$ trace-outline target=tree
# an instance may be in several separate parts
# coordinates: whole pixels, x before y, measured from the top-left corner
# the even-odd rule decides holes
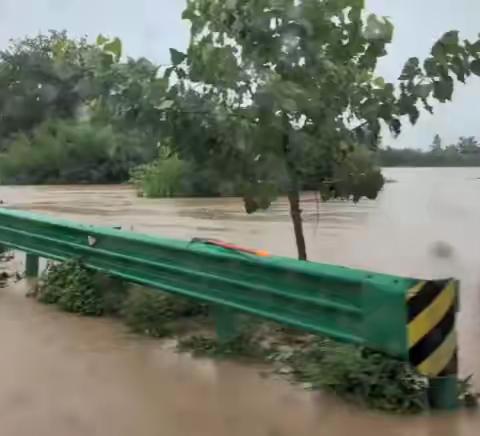
[[[101,53],[100,49],[87,43],[84,38],[77,41],[68,38],[66,32],[50,31],[48,35],[41,35],[12,42],[6,50],[0,52],[0,111],[1,115],[0,130],[0,138],[5,141],[13,134],[21,132],[29,132],[41,123],[50,118],[74,118],[83,100],[87,97],[91,90],[90,84],[92,73],[89,61],[93,54]]]
[[[475,137],[471,136],[472,137],[460,137],[458,142],[457,147],[460,153],[465,154],[473,154],[480,153],[480,149],[479,144]]]
[[[143,58],[122,60],[122,42],[117,38],[108,39],[101,34],[93,45],[84,38],[77,40],[69,38],[66,32],[51,31],[47,34],[12,42],[8,49],[0,52],[0,146],[3,152],[1,163],[3,181],[18,183],[127,181],[130,167],[155,159],[162,126],[161,120],[168,105],[168,81],[160,76],[157,66]],[[66,149],[73,155],[71,148],[82,147],[87,140],[96,145],[98,152],[92,152],[91,158],[78,150],[76,162],[66,158]],[[98,155],[111,157],[99,165]],[[33,160],[38,167],[32,172]],[[117,150],[115,156],[111,156],[110,150]],[[71,143],[60,143],[68,139]],[[93,151],[87,146],[85,150]]]
[[[439,134],[436,134],[430,147],[432,152],[438,152],[442,151],[442,142],[441,138]]]
[[[141,163],[143,145],[135,135],[127,135],[114,130],[111,125],[105,124],[99,125],[87,121],[81,122],[73,120],[61,120],[51,119],[41,124],[28,134],[22,133],[16,135],[9,144],[8,150],[0,155],[0,182],[11,184],[76,183],[120,183],[128,180],[130,168]]]
[[[364,0],[188,0],[183,17],[191,22],[191,39],[187,54],[172,50],[173,68],[168,70],[167,76],[175,72],[182,83],[174,85],[179,93],[192,88],[217,103],[214,114],[221,136],[203,144],[208,150],[192,150],[206,162],[211,157],[222,162],[225,177],[241,176],[247,212],[269,205],[276,188],[285,180],[300,260],[306,258],[300,204],[300,190],[304,176],[304,162],[317,162],[322,171],[317,175],[317,187],[329,197],[351,198],[355,188],[337,190],[334,178],[336,166],[344,162],[359,143],[374,149],[377,145],[382,125],[387,125],[395,135],[400,134],[403,117],[407,116],[414,124],[420,115],[419,103],[432,112],[431,100],[444,102],[452,98],[455,77],[463,82],[471,73],[480,74],[480,43],[460,43],[457,31],[447,32],[433,47],[431,56],[422,64],[417,57],[409,59],[400,75],[398,87],[374,75],[378,59],[386,54],[386,46],[392,41],[393,27],[389,20],[371,15],[364,18]],[[233,160],[239,170],[234,171]]]

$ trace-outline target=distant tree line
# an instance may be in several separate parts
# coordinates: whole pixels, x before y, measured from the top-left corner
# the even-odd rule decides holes
[[[408,148],[400,149],[389,147],[378,151],[378,159],[381,166],[388,167],[457,167],[480,166],[480,144],[475,137],[460,137],[457,143],[444,146],[441,137],[437,134],[427,150],[415,149]]]

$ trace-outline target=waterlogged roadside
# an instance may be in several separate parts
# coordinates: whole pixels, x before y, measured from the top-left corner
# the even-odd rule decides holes
[[[178,350],[213,358],[227,358],[266,364],[270,364],[270,371],[288,377],[290,381],[300,382],[305,389],[328,389],[340,397],[355,403],[375,409],[394,413],[411,414],[428,410],[426,379],[414,372],[409,365],[364,348],[341,344],[244,315],[238,316],[240,334],[234,339],[225,343],[219,343],[215,336],[214,320],[207,306],[191,300],[134,286],[130,289],[123,283],[87,269],[76,261],[69,261],[62,264],[50,264],[38,282],[32,294],[42,303],[55,304],[62,310],[89,316],[111,315],[122,319],[134,332],[160,338],[173,338],[178,342]],[[461,383],[460,397],[464,405],[470,407],[476,406],[477,399],[467,379]]]
[[[325,390],[311,391],[285,381],[289,375],[262,377],[263,365],[238,363],[234,360],[191,358],[190,353],[175,353],[175,340],[157,340],[128,333],[129,329],[110,317],[95,318],[73,316],[25,297],[26,281],[3,288],[0,293],[0,342],[3,348],[0,363],[0,417],[3,436],[132,436],[155,436],[162,433],[171,436],[352,436],[370,436],[374,433],[396,436],[477,436],[480,425],[480,412],[465,410],[454,414],[405,416],[377,413],[336,398]],[[385,176],[398,182],[387,184],[376,202],[363,201],[356,205],[339,202],[320,204],[304,202],[309,250],[312,260],[399,275],[430,278],[458,277],[461,281],[461,303],[459,319],[460,366],[462,377],[473,373],[476,390],[480,390],[480,331],[479,314],[480,254],[480,202],[473,201],[480,193],[480,168],[426,169],[386,169]],[[238,199],[197,199],[147,200],[137,198],[132,190],[124,186],[49,186],[43,187],[0,187],[0,197],[7,207],[29,210],[88,224],[113,225],[143,233],[188,240],[194,237],[215,238],[269,251],[277,255],[294,256],[295,252],[286,203],[282,199],[263,215],[246,216]],[[431,252],[432,244],[440,240],[448,242],[453,249],[452,257],[440,259]],[[289,371],[282,364],[277,371]],[[314,197],[305,193],[306,201]]]

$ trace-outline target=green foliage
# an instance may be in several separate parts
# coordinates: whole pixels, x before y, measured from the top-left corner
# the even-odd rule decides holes
[[[192,352],[195,356],[218,357],[226,357],[230,358],[234,357],[259,358],[264,356],[264,351],[253,338],[249,333],[243,333],[231,340],[224,343],[220,342],[216,339],[200,335],[195,335],[178,340],[178,347],[179,351],[184,351]]]
[[[393,38],[393,25],[388,19],[364,14],[365,3],[358,0],[264,0],[253,2],[246,0],[189,0],[182,17],[191,22],[191,40],[186,56],[176,50],[171,51],[173,67],[168,70],[167,77],[175,72],[178,83],[171,87],[179,95],[171,121],[173,141],[180,157],[218,171],[222,179],[231,181],[240,189],[248,213],[267,207],[278,192],[287,191],[291,205],[300,257],[305,258],[297,193],[311,175],[304,167],[313,165],[316,169],[315,182],[326,198],[336,197],[358,199],[363,196],[374,199],[384,182],[371,163],[369,180],[355,173],[357,165],[348,162],[359,145],[376,149],[383,123],[397,136],[406,118],[414,125],[420,116],[420,105],[432,112],[432,99],[442,102],[452,99],[455,78],[461,81],[476,71],[476,63],[480,56],[480,43],[460,42],[457,31],[447,32],[432,48],[431,56],[422,64],[418,58],[410,58],[401,72],[398,84],[388,83],[375,73],[378,60],[387,54],[386,48]]]
[[[147,289],[133,289],[124,303],[122,315],[127,325],[135,332],[155,337],[162,337],[172,334],[172,329],[171,322],[183,318],[206,314],[206,308],[204,305],[191,300]]]
[[[102,273],[93,273],[93,287],[101,293],[102,301],[102,314],[110,316],[121,316],[126,298],[128,297],[131,285],[121,280],[114,278]]]
[[[198,196],[209,197],[238,195],[240,189],[237,185],[223,181],[216,170],[208,165],[201,167],[200,165],[190,161],[180,159],[177,154],[173,154],[168,150],[161,150],[159,157],[150,163],[141,165],[130,170],[130,181],[136,189],[138,195],[150,198],[173,197],[193,197]]]
[[[36,287],[35,293],[41,302],[47,304],[57,304],[64,291],[67,286],[68,274],[66,273],[68,266],[61,264],[55,264],[51,263],[43,273]]]
[[[51,264],[43,275],[37,288],[37,294],[40,301],[49,304],[56,304],[65,311],[91,316],[98,316],[103,314],[104,309],[102,295],[99,289],[94,286],[93,273],[86,269],[78,261],[68,261],[61,264]]]
[[[360,140],[371,139],[374,146],[380,130],[381,119],[396,133],[400,132],[402,116],[408,116],[415,123],[419,115],[417,103],[423,103],[430,109],[427,101],[430,97],[443,101],[450,99],[453,91],[453,76],[462,81],[472,73],[471,64],[475,66],[480,54],[480,43],[460,42],[457,31],[446,32],[433,46],[431,55],[422,66],[418,58],[409,58],[400,76],[398,99],[394,85],[374,76],[378,59],[386,54],[386,47],[393,39],[393,26],[387,19],[363,14],[365,5],[360,1],[330,0],[318,1],[266,0],[252,4],[245,0],[230,2],[199,0],[189,0],[183,17],[192,23],[192,37],[186,62],[191,80],[211,85],[207,89],[227,102],[229,110],[244,106],[247,95],[253,101],[250,111],[262,128],[276,128],[299,131],[323,140],[321,146],[334,152],[341,142],[355,144]],[[288,123],[281,122],[283,114],[288,114]],[[362,128],[352,130],[351,125],[360,124]],[[303,126],[298,124],[301,117]]]
[[[20,132],[28,133],[39,124],[51,117],[58,118],[70,118],[74,116],[82,101],[84,92],[88,87],[87,79],[88,69],[85,65],[85,60],[94,47],[88,45],[85,39],[75,41],[68,39],[66,32],[58,32],[52,31],[48,34],[12,42],[9,48],[0,52],[0,111],[2,115],[2,122],[0,126],[0,138],[3,142],[13,134]]]
[[[173,197],[188,195],[185,184],[185,176],[188,171],[188,166],[185,162],[181,160],[175,155],[169,157],[159,158],[150,163],[139,166],[133,169],[130,173],[130,181],[134,186],[138,195],[150,198]]]
[[[84,267],[79,261],[71,260],[59,264],[50,263],[37,284],[36,292],[37,298],[45,304],[56,304],[63,310],[88,316],[99,316],[105,314],[117,314],[126,295],[126,287],[123,283],[102,274],[96,273]]]
[[[33,131],[31,135],[19,134],[8,146],[7,151],[0,155],[0,179],[2,183],[25,184],[52,183],[92,183],[121,182],[127,179],[131,167],[145,160],[149,153],[134,136],[115,132],[111,125],[98,125],[88,122],[81,122],[58,120],[51,120],[42,124]]]
[[[396,360],[374,351],[361,347],[337,343],[330,340],[306,335],[302,332],[291,332],[287,329],[269,326],[264,323],[255,323],[255,328],[243,330],[239,336],[225,343],[221,343],[213,336],[196,334],[179,339],[177,347],[180,352],[191,352],[196,356],[219,358],[243,358],[272,363],[278,374],[287,375],[310,390],[326,389],[347,400],[373,409],[400,414],[413,414],[428,411],[427,388],[427,379],[416,373],[408,363]],[[477,407],[478,395],[472,387],[471,376],[459,381],[459,401],[467,407]]]
[[[306,351],[295,352],[290,359],[295,378],[300,381],[310,383],[314,389],[326,388],[331,390],[342,397],[358,403],[364,404],[375,409],[398,413],[416,413],[427,409],[426,379],[416,374],[408,364],[366,349],[337,343],[326,340],[319,340],[311,348]]]
[[[198,335],[198,326],[208,331],[207,306],[181,297],[143,288],[130,288],[116,280],[86,268],[78,261],[73,260],[58,264],[50,264],[40,279],[36,290],[38,299],[46,304],[56,304],[64,310],[85,315],[96,316],[104,314],[120,315],[133,331],[155,337],[172,336],[178,329],[178,323],[185,324],[185,320],[194,317],[203,321],[195,326],[195,334],[178,339],[179,351],[190,351],[197,355],[219,358],[248,358],[283,365],[277,370],[281,374],[289,374],[312,389],[329,389],[343,398],[380,410],[396,413],[416,413],[427,409],[426,379],[416,373],[407,363],[398,361],[362,347],[341,344],[270,324],[247,316],[239,318],[241,334],[227,343],[221,343],[209,335]],[[470,376],[459,382],[459,398],[464,405],[472,407],[477,405],[478,396],[472,388]]]
[[[171,47],[170,52],[171,58],[173,63],[175,66],[180,64],[186,59],[186,55],[183,53],[179,51],[172,48]]]
[[[0,111],[2,115],[0,126],[0,150],[6,152],[3,156],[8,183],[94,182],[122,182],[128,180],[128,173],[131,168],[154,158],[162,126],[162,112],[169,101],[167,92],[168,80],[158,77],[158,67],[143,58],[136,60],[131,59],[121,62],[122,44],[118,38],[109,39],[100,35],[96,44],[88,44],[84,38],[78,40],[70,39],[65,32],[52,32],[12,42],[9,48],[0,52]],[[70,128],[68,132],[60,131],[62,123]],[[58,131],[52,131],[50,138],[45,134],[56,126]],[[53,162],[49,163],[46,156],[53,153]],[[32,149],[36,149],[31,158],[27,159]],[[87,145],[88,139],[94,139],[91,146]],[[44,144],[47,138],[53,145]],[[61,173],[65,163],[66,174]],[[92,126],[84,120],[91,120]],[[37,147],[38,140],[43,143]]]
[[[306,181],[305,188],[310,190],[314,189],[319,191],[323,200],[328,200],[335,197],[337,198],[348,199],[357,202],[363,197],[370,199],[375,199],[383,187],[385,181],[380,169],[377,165],[374,153],[362,147],[355,147],[346,159],[334,164],[332,170],[332,179],[328,181],[323,181],[317,177],[324,170],[320,167],[326,163],[319,161],[315,161],[311,164],[306,163],[304,167],[307,172],[304,177]]]

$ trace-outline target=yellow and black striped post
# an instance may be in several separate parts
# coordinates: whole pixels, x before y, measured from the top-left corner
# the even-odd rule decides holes
[[[456,319],[458,295],[458,282],[454,280],[440,280],[436,281],[421,281],[407,293],[407,307],[408,319],[407,336],[410,362],[417,370],[421,374],[429,377],[429,400],[432,408],[451,409],[457,407],[457,374],[458,370],[457,347],[457,340],[455,324]]]

